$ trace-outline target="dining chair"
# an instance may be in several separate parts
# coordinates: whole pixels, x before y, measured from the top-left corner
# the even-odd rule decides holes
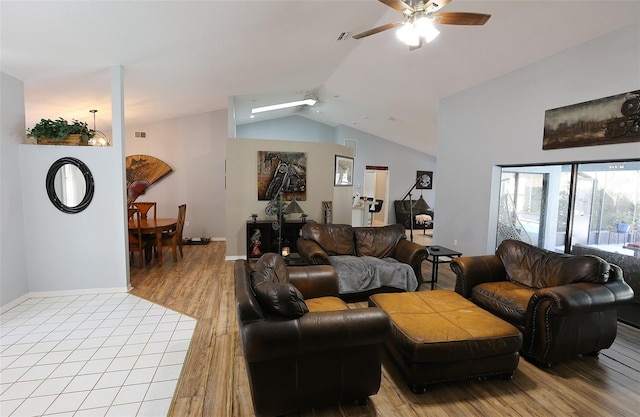
[[[181,257],[184,257],[182,248],[183,240],[182,236],[186,215],[186,204],[178,205],[178,215],[177,220],[176,229],[165,232],[162,233],[162,242],[163,248],[166,243],[171,245],[173,256],[174,261],[177,261],[177,252],[179,249]]]
[[[133,256],[134,252],[138,252],[139,256],[139,265],[141,268],[144,264],[144,253],[145,243],[140,226],[140,220],[141,218],[139,210],[135,208],[128,208],[128,221],[133,220],[132,219],[136,221],[136,228],[128,228],[129,246],[129,252],[131,257],[131,261],[133,261]]]
[[[156,220],[157,202],[141,202],[133,201],[130,206],[135,208],[139,210],[141,219],[148,219],[152,210],[153,219]],[[156,252],[156,237],[155,233],[143,233],[142,236],[145,243],[150,250],[152,255]]]
[[[147,219],[149,214],[150,210],[153,210],[153,218],[155,221],[156,217],[156,202],[136,202],[134,201],[131,205],[139,210],[141,218],[143,219]]]

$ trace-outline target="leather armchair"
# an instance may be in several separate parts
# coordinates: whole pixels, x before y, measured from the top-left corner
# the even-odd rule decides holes
[[[351,309],[337,297],[338,289],[335,270],[329,266],[287,267],[280,255],[267,253],[258,260],[253,270],[246,260],[235,260],[235,290],[237,314],[242,346],[256,415],[280,415],[316,406],[353,401],[364,401],[379,390],[381,378],[381,346],[383,338],[390,333],[390,322],[387,314],[377,308]]]
[[[413,229],[433,228],[432,223],[426,225],[417,223],[415,217],[416,215],[423,214],[430,215],[433,221],[434,217],[434,211],[429,207],[423,208],[419,207],[415,207],[416,200],[394,200],[394,209],[396,217],[396,222],[402,224],[407,229],[411,229],[411,221],[413,220]],[[413,213],[413,219],[411,217],[411,213]],[[410,207],[413,205],[413,209]]]
[[[457,276],[455,291],[497,316],[504,319],[519,328],[523,334],[522,356],[538,363],[547,365],[583,354],[595,354],[612,345],[617,333],[617,307],[633,300],[633,290],[624,281],[620,267],[593,256],[578,256],[559,254],[535,247],[519,241],[505,240],[499,246],[495,255],[463,257],[452,260],[451,267]]]

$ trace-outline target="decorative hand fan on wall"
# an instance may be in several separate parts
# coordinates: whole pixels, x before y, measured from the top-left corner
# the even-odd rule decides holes
[[[397,32],[398,38],[409,46],[410,51],[420,48],[424,41],[430,42],[440,33],[433,24],[466,25],[484,25],[492,15],[479,13],[461,12],[436,12],[451,2],[453,0],[378,0],[382,3],[402,13],[406,19],[397,22],[386,24],[353,36],[354,39],[360,39],[401,25]]]
[[[163,161],[151,156],[145,155],[131,155],[126,157],[127,202],[130,204],[137,199],[137,197],[145,193],[146,189],[167,175],[172,172],[172,168]]]

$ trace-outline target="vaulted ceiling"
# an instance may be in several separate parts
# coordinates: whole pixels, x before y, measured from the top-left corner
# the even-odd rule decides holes
[[[122,64],[125,76],[125,113],[127,126],[228,108],[228,97],[235,97],[235,113],[239,124],[243,124],[294,113],[333,126],[343,124],[430,154],[437,155],[437,112],[440,99],[628,25],[637,24],[640,19],[640,1],[476,1],[454,0],[441,11],[462,11],[492,14],[487,25],[474,27],[441,25],[439,38],[413,52],[399,42],[391,30],[359,40],[352,39],[336,40],[345,31],[352,35],[402,18],[400,14],[377,0],[210,1],[0,1],[0,70],[24,81],[27,127],[42,118],[74,118],[94,123],[89,109],[98,109],[97,128],[107,130],[110,123],[110,67]],[[250,108],[300,98],[312,93],[320,100],[316,107],[266,113],[249,120]]]

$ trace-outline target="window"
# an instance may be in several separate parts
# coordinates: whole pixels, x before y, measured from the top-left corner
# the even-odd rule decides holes
[[[578,178],[573,216],[574,220],[572,244],[594,245],[603,250],[625,254],[634,255],[633,250],[628,248],[630,244],[640,241],[639,221],[640,213],[640,162],[618,162],[614,163],[594,163],[578,165]]]
[[[567,206],[569,192],[571,165],[550,165],[548,166],[504,167],[502,171],[497,236],[497,244],[506,239],[518,239],[542,248],[557,251],[564,251],[567,219]]]

